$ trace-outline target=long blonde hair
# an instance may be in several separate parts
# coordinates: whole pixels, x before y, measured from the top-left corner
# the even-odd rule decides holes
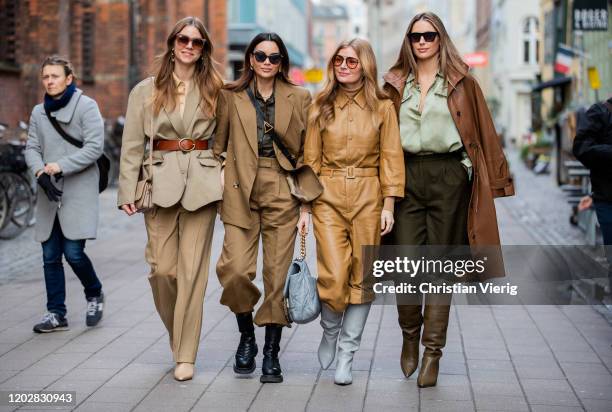
[[[167,50],[156,58],[155,92],[153,100],[153,112],[157,116],[163,106],[173,111],[177,103],[177,92],[173,78],[174,61],[172,54],[176,36],[187,26],[194,26],[200,33],[205,41],[201,57],[196,61],[194,74],[195,86],[199,88],[201,99],[201,106],[203,113],[210,117],[215,115],[216,107],[219,91],[223,86],[223,80],[219,72],[215,67],[216,63],[212,57],[213,47],[208,33],[203,23],[199,18],[191,16],[183,18],[177,22],[167,39]]]
[[[438,55],[440,69],[445,78],[448,79],[450,73],[454,72],[463,75],[467,74],[468,68],[449,36],[441,19],[435,14],[431,12],[426,12],[415,15],[412,19],[409,24],[404,37],[398,58],[389,71],[398,71],[403,75],[407,76],[411,73],[418,77],[417,63],[413,53],[409,35],[415,23],[422,20],[426,21],[432,25],[438,33],[440,44]]]
[[[334,102],[340,85],[335,76],[333,60],[337,53],[342,49],[350,47],[354,49],[357,55],[361,65],[363,78],[363,89],[365,96],[366,105],[374,115],[377,112],[380,100],[387,98],[387,95],[379,88],[377,80],[377,69],[375,55],[369,42],[363,39],[356,38],[352,40],[341,42],[330,58],[327,65],[327,79],[322,90],[317,95],[312,105],[309,117],[309,122],[316,124],[319,128],[323,129],[323,122],[333,121],[335,115],[334,110]]]

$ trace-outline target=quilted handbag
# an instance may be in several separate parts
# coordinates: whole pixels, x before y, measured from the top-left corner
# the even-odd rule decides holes
[[[312,276],[306,263],[304,260],[306,255],[306,241],[305,234],[301,234],[300,255],[292,261],[288,272],[284,289],[284,293],[286,316],[289,323],[294,322],[298,324],[303,324],[311,322],[319,316],[321,309],[317,288],[317,278]]]

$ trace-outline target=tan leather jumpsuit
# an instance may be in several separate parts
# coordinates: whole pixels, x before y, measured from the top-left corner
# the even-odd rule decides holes
[[[380,245],[381,215],[384,197],[403,197],[405,176],[403,155],[395,110],[390,100],[380,100],[377,113],[373,114],[366,104],[363,88],[352,98],[340,90],[334,104],[335,117],[320,130],[316,125],[309,125],[304,150],[304,160],[319,176],[324,189],[323,194],[312,203],[313,224],[317,247],[318,288],[320,300],[336,312],[343,312],[349,304],[370,303],[374,298],[373,291],[363,285],[362,245]]]

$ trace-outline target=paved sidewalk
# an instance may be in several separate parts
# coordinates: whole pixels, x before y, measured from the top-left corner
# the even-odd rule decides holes
[[[77,278],[67,270],[67,284],[70,331],[45,335],[33,335],[31,328],[44,311],[45,294],[39,262],[37,280],[14,279],[0,287],[0,390],[76,390],[78,411],[290,411],[394,411],[612,411],[612,327],[589,306],[453,306],[438,386],[419,390],[414,376],[405,380],[399,367],[401,338],[395,306],[376,305],[372,309],[354,366],[354,384],[344,388],[333,384],[333,370],[321,371],[315,353],[322,331],[317,322],[284,330],[281,358],[285,383],[260,385],[258,373],[249,378],[237,378],[232,371],[233,353],[239,339],[234,317],[218,303],[221,290],[213,269],[220,252],[223,231],[220,223],[215,235],[211,269],[205,304],[202,336],[194,381],[179,383],[172,379],[173,365],[166,334],[154,308],[143,257],[145,236],[139,216],[133,220],[114,212],[109,214],[113,227],[128,229],[107,232],[101,239],[88,244],[88,250],[103,280],[107,301],[105,316],[99,327],[87,329],[84,322],[85,303]],[[567,223],[568,204],[558,205],[562,198],[551,198],[556,191],[546,177],[534,177],[513,159],[519,194],[516,198],[496,200],[503,243],[508,244],[559,244],[549,239],[572,235],[580,238]],[[315,269],[312,235],[309,239],[309,267]],[[552,219],[562,219],[557,228],[545,223]],[[257,341],[263,344],[263,330],[257,330]],[[0,405],[0,411],[13,409]],[[0,245],[0,256],[7,249]],[[7,280],[10,274],[0,272]]]

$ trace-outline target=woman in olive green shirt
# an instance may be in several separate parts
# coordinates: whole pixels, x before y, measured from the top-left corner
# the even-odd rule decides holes
[[[404,150],[406,174],[405,198],[395,205],[396,224],[393,233],[393,243],[405,245],[468,245],[466,226],[470,196],[472,163],[465,150],[447,103],[449,91],[453,86],[448,77],[449,71],[466,71],[460,57],[448,36],[440,19],[432,13],[424,13],[415,17],[410,24],[404,45],[410,43],[413,70],[409,71],[398,111],[401,141]],[[425,350],[417,381],[418,387],[436,386],[441,349],[445,346],[451,298],[451,294],[418,294],[418,304],[403,304],[398,300],[399,323],[402,329],[404,341],[400,363],[406,377],[411,376],[418,367],[419,341],[422,326],[422,340]]]

